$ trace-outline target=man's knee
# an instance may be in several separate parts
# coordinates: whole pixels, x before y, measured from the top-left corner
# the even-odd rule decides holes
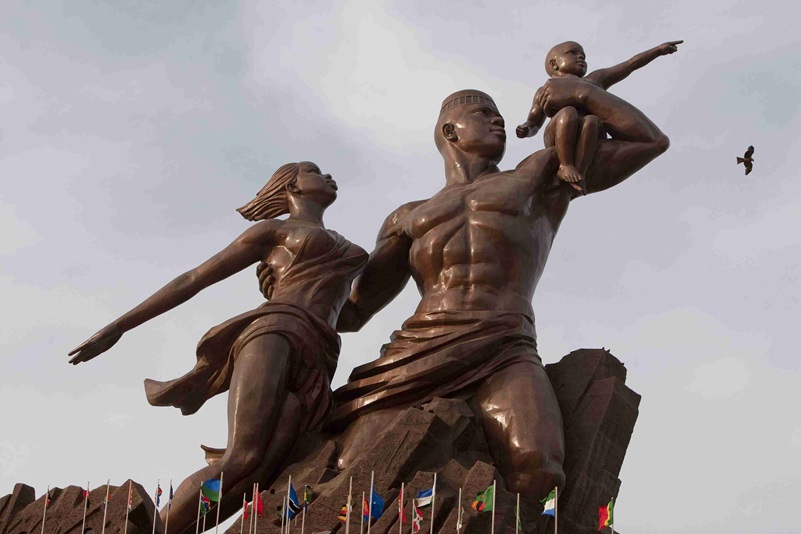
[[[548,453],[532,449],[528,450],[518,447],[511,456],[512,468],[508,483],[512,491],[524,494],[542,497],[555,487],[563,488],[565,481],[565,476],[563,468],[564,455],[562,451],[555,451]]]

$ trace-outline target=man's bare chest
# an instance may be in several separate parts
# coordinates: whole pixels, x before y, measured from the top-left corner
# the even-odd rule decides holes
[[[505,180],[495,180],[446,188],[432,198],[418,206],[409,215],[406,230],[413,238],[420,238],[435,229],[444,226],[451,228],[458,227],[473,223],[500,221],[521,217],[529,217],[532,213],[532,193],[528,186],[506,176]]]

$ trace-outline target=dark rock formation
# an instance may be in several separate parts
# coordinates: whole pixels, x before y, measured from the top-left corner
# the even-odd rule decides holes
[[[336,517],[347,498],[349,479],[353,478],[353,511],[351,515],[351,533],[359,532],[362,491],[369,492],[371,470],[375,475],[375,487],[385,501],[385,514],[371,525],[371,534],[386,534],[399,531],[397,504],[401,482],[406,483],[404,498],[406,520],[402,531],[411,533],[411,500],[419,490],[431,487],[435,471],[438,475],[434,523],[434,532],[455,532],[458,512],[457,497],[461,486],[464,513],[461,534],[489,533],[492,514],[477,512],[469,508],[474,496],[496,481],[495,530],[499,533],[514,533],[516,495],[508,491],[504,481],[494,467],[481,428],[476,422],[469,398],[434,399],[428,404],[404,411],[347,470],[339,473],[335,470],[336,452],[335,437],[318,435],[308,436],[292,463],[269,489],[262,492],[267,514],[258,518],[258,533],[278,533],[280,524],[279,508],[286,491],[289,475],[299,493],[306,483],[314,489],[315,499],[307,510],[304,530],[310,533],[333,532],[343,534],[345,529]],[[561,407],[565,426],[567,484],[559,499],[559,527],[572,534],[597,533],[597,509],[617,494],[620,484],[618,476],[637,416],[640,397],[625,385],[626,370],[622,363],[604,349],[581,349],[546,367]],[[522,532],[553,531],[553,524],[544,524],[540,503],[521,501]],[[431,510],[423,508],[422,533],[430,532]],[[231,534],[240,533],[240,518],[227,532]],[[292,530],[298,533],[302,517],[293,521]]]
[[[12,494],[0,499],[0,534],[37,534],[41,532],[44,509],[45,494],[34,500],[34,489],[22,484],[17,484]],[[63,489],[59,488],[50,488],[50,501],[45,519],[45,534],[81,534],[85,501],[83,495],[84,488],[76,486],[69,486]],[[151,534],[155,507],[151,498],[140,484],[133,482],[132,489],[132,508],[128,515],[127,534]],[[105,533],[110,534],[124,533],[126,508],[128,495],[128,480],[120,486],[110,486],[108,507]],[[106,484],[89,491],[89,504],[86,511],[86,532],[90,529],[96,534],[101,533],[104,512],[103,503],[106,493]],[[163,529],[157,518],[156,532],[162,533]]]

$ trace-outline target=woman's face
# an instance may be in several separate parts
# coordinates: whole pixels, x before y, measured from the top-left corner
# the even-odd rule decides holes
[[[330,174],[323,174],[319,167],[314,162],[300,162],[300,167],[296,182],[297,187],[300,195],[308,200],[312,200],[324,206],[327,206],[334,202],[337,196],[337,184],[332,178]]]

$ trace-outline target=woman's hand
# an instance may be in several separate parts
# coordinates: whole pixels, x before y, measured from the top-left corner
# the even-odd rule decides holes
[[[86,341],[71,351],[67,356],[74,356],[68,361],[74,365],[90,360],[111,348],[121,337],[123,332],[113,322],[96,333]]]

